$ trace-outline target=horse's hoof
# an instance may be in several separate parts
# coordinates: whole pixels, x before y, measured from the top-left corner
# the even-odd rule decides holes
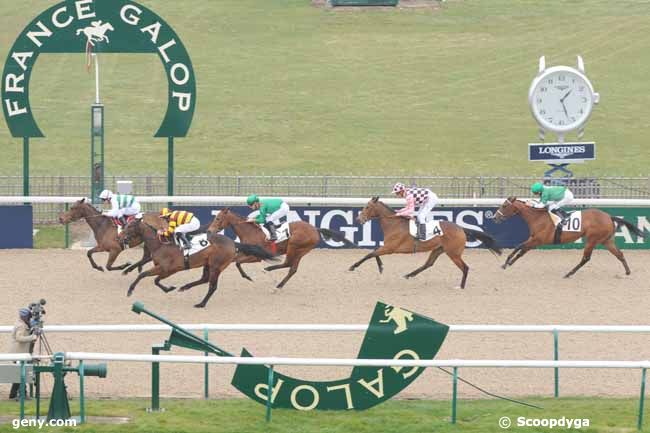
[[[253,279],[251,277],[247,276],[243,278],[245,278],[245,279],[251,282],[253,282]]]
[[[203,303],[198,303],[200,304],[196,304],[195,303],[194,308],[204,308],[205,306],[205,304]]]
[[[356,268],[353,266],[351,266],[348,270],[349,271],[351,271],[349,272],[355,271]]]
[[[121,274],[124,275],[126,275],[130,272],[128,271],[130,270],[127,269],[123,270]]]
[[[630,275],[631,273],[631,271],[626,271],[626,275]]]
[[[507,264],[504,264],[500,267],[505,270],[507,268]]]
[[[133,290],[128,290],[127,294],[127,298],[128,297],[132,296],[133,292]]]
[[[379,273],[382,274],[383,272],[383,268],[379,268]]]
[[[410,274],[407,274],[403,276],[403,278],[408,279],[412,277]]]
[[[571,274],[566,274],[563,278],[567,279],[571,277]]]
[[[95,269],[101,272],[105,272],[104,271],[103,267],[99,266],[100,267],[96,267]]]

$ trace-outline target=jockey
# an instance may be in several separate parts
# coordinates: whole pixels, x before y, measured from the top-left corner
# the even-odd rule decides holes
[[[416,188],[418,187],[407,188],[403,183],[396,183],[393,188],[392,192],[402,198],[406,198],[406,207],[397,211],[396,216],[403,216],[411,218],[415,215],[418,223],[418,232],[417,236],[419,240],[425,240],[426,236],[426,224],[430,217],[430,212],[435,206],[438,199],[437,195],[427,188]],[[417,212],[415,209],[416,205],[418,208]]]
[[[270,198],[260,199],[255,193],[247,198],[247,205],[254,210],[259,210],[259,214],[254,218],[249,220],[249,222],[254,222],[258,224],[262,224],[269,232],[270,237],[269,240],[273,241],[277,240],[276,227],[280,225],[285,221],[289,213],[290,209],[289,205],[282,199],[278,198]],[[280,221],[283,217],[284,221]]]
[[[181,246],[186,250],[191,249],[191,243],[187,237],[187,233],[195,231],[200,228],[200,220],[190,212],[179,210],[173,211],[167,208],[163,208],[160,213],[160,218],[165,218],[168,222],[168,227],[166,230],[160,229],[158,231],[158,235],[170,237],[173,233],[177,245]]]
[[[569,204],[573,201],[574,197],[573,193],[566,186],[545,186],[540,182],[536,182],[531,187],[531,193],[535,196],[539,196],[543,207],[548,207],[549,211],[564,219],[568,218],[568,214],[561,208]]]
[[[125,226],[127,217],[136,215],[141,212],[141,207],[135,196],[124,194],[113,194],[113,192],[105,188],[100,194],[99,197],[102,201],[103,204],[110,202],[112,209],[103,211],[102,214],[106,216],[118,219],[123,226]]]

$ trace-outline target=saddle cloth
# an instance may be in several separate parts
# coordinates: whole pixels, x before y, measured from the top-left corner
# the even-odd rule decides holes
[[[568,219],[563,222],[560,217],[552,213],[549,213],[553,222],[556,227],[561,223],[562,223],[562,232],[578,232],[582,231],[582,212],[580,211],[570,212]]]
[[[437,236],[442,236],[443,232],[440,226],[440,221],[433,220],[426,223],[426,235],[425,240],[429,240]],[[409,230],[412,237],[417,238],[417,224],[415,220],[411,219],[409,223]]]
[[[201,251],[209,246],[209,242],[207,239],[207,233],[198,234],[190,237],[190,241],[192,246],[191,249],[187,250],[182,249],[182,245],[178,247],[181,248],[185,255],[188,256],[192,255]]]
[[[274,242],[279,243],[289,239],[291,234],[290,231],[290,225],[289,221],[283,223],[278,227],[276,227],[277,240]],[[267,240],[269,240],[270,236],[269,231],[263,226],[261,225],[259,226],[264,233]]]

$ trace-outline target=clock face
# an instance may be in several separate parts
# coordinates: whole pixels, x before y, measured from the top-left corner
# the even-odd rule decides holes
[[[594,102],[593,88],[585,76],[572,68],[564,67],[555,67],[549,69],[534,80],[529,94],[529,98],[533,115],[543,129],[560,133],[575,130],[584,124],[591,113]]]

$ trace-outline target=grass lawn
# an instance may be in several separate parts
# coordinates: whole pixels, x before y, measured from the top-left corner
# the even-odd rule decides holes
[[[36,234],[34,237],[34,248],[42,249],[47,248],[64,248],[65,244],[65,230],[63,226],[59,225],[44,225],[40,226],[35,226]]]
[[[543,410],[528,408],[510,403],[491,400],[459,401],[457,425],[450,425],[450,401],[391,401],[364,412],[315,412],[305,413],[287,410],[273,410],[271,423],[265,422],[265,408],[257,403],[242,399],[205,401],[201,400],[163,400],[162,405],[167,411],[150,415],[144,411],[148,406],[147,400],[99,401],[87,401],[88,416],[110,416],[131,418],[129,425],[86,425],[68,429],[59,428],[52,431],[107,432],[145,432],[170,433],[223,432],[334,433],[359,433],[494,432],[505,431],[498,426],[499,418],[509,416],[515,425],[518,417],[535,418],[546,418],[589,419],[589,427],[582,421],[582,430],[592,432],[629,432],[636,431],[638,399],[563,398],[558,400],[550,399],[531,399],[525,400],[543,406]],[[18,403],[3,401],[0,405],[0,416],[18,415]],[[551,431],[543,428],[525,427],[518,428],[513,426],[507,431]],[[10,424],[0,426],[0,431],[13,431]],[[76,400],[72,405],[73,416],[79,413]],[[32,404],[28,407],[33,414]]]
[[[564,64],[575,65],[575,54],[583,54],[589,76],[602,97],[583,138],[597,141],[597,160],[575,168],[578,175],[648,175],[650,158],[646,142],[650,132],[648,94],[650,90],[650,36],[647,25],[650,15],[647,1],[635,0],[449,0],[438,8],[339,10],[313,7],[310,0],[140,0],[174,26],[191,55],[197,77],[198,95],[194,124],[187,138],[176,140],[176,173],[234,174],[317,174],[541,175],[544,166],[527,162],[527,143],[537,141],[536,127],[527,107],[527,92],[541,54],[547,56],[547,65]],[[112,54],[101,56],[101,90],[106,109],[106,171],[110,174],[162,174],[166,169],[166,140],[152,137],[163,118],[168,87],[159,59],[154,56]],[[89,116],[95,78],[86,72],[84,54],[42,55],[34,66],[29,94],[36,119],[47,138],[31,140],[31,174],[89,174]],[[0,1],[0,58],[5,59],[17,35],[37,15],[56,0]],[[22,140],[10,137],[3,118],[0,122],[0,143],[3,149],[0,174],[21,174]]]

